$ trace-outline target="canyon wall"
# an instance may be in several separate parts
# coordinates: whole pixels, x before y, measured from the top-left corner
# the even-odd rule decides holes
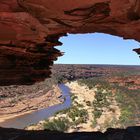
[[[64,54],[55,48],[53,47],[57,46],[62,45],[62,43],[58,41],[61,36],[65,36],[69,33],[92,33],[97,32],[106,33],[123,37],[125,39],[134,39],[140,42],[140,0],[56,0],[1,0],[0,3],[0,69],[0,85],[23,84],[32,84],[38,81],[41,81],[50,76],[51,72],[50,70],[54,60],[58,60],[56,58]],[[140,54],[140,47],[133,50]]]

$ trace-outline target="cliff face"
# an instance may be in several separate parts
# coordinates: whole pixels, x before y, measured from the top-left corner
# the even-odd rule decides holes
[[[140,1],[138,0],[74,0],[31,0],[1,0],[0,3],[0,69],[0,85],[21,84],[31,84],[37,81],[40,81],[47,77],[51,75],[50,67],[57,58],[63,54],[53,46],[63,45],[58,40],[62,35],[63,37],[67,33],[88,33],[101,32],[124,37],[126,39],[130,38],[135,40],[140,41]],[[135,50],[140,55],[140,48]]]

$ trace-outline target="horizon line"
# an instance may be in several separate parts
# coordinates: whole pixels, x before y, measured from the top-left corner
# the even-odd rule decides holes
[[[70,65],[110,65],[123,66],[140,66],[140,65],[134,64],[93,64],[89,63],[91,64],[86,63],[80,64],[82,63],[54,63],[54,65],[57,64]]]

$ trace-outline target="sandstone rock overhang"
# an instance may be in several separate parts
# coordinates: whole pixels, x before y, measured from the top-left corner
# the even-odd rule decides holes
[[[119,36],[124,37],[124,39],[134,39],[140,42],[140,0],[56,0],[0,0],[0,85],[23,84],[32,84],[35,82],[43,80],[51,74],[50,67],[57,58],[63,54],[53,46],[63,45],[58,41],[60,37],[70,33],[76,34],[77,33],[90,33],[99,32],[106,33]],[[136,52],[140,53],[140,48],[135,50]]]

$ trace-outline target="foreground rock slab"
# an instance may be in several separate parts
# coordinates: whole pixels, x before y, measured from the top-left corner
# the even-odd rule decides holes
[[[0,140],[36,140],[40,140],[38,139],[45,140],[49,139],[54,140],[90,140],[140,140],[140,127],[130,127],[126,129],[108,129],[105,133],[97,132],[85,132],[65,133],[53,131],[45,130],[47,131],[30,131],[20,130],[12,129],[0,128]]]

